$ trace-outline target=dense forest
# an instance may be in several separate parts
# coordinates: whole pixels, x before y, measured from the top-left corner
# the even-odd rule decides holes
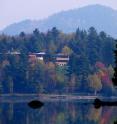
[[[32,34],[26,34],[23,32],[16,36],[8,36],[4,34],[0,35],[0,93],[89,93],[98,94],[96,93],[105,94],[115,94],[115,90],[112,83],[112,79],[114,71],[114,55],[115,43],[114,38],[111,37],[104,32],[103,31],[98,33],[94,27],[91,27],[88,31],[84,30],[77,29],[76,32],[70,33],[71,34],[66,34],[60,31],[54,27],[50,30],[45,33],[41,32],[37,29],[34,30]],[[70,59],[67,65],[61,66],[55,64],[53,56],[58,53],[62,53],[69,56]],[[32,63],[29,62],[29,54],[33,53],[37,53],[40,52],[45,52],[49,56],[45,56],[44,61],[39,60]],[[7,54],[12,52],[20,52],[20,55]]]

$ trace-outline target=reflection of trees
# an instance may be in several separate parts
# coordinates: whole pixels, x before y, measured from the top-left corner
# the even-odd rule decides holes
[[[92,106],[89,111],[88,118],[88,120],[92,121],[96,123],[99,123],[100,117],[101,119],[102,108],[96,109]]]
[[[76,121],[77,117],[78,109],[75,108],[77,107],[73,104],[72,103],[69,107],[69,109],[68,109],[70,117],[73,123]]]
[[[2,105],[0,103],[0,124],[2,124],[2,114],[3,108],[2,110]]]
[[[27,106],[26,107],[23,103],[19,104],[13,104],[13,103],[2,105],[0,103],[0,124],[10,124],[14,123],[19,124],[112,124],[116,119],[116,117],[117,113],[115,108],[110,108],[106,107],[98,109],[95,109],[92,105],[88,104],[87,105],[75,102],[49,102],[44,104],[46,105],[40,109],[35,110],[31,109]]]
[[[108,108],[105,111],[105,108],[95,109],[93,106],[70,102],[71,103],[63,103],[59,102],[57,103],[48,103],[47,106],[43,107],[43,109],[34,113],[34,112],[31,114],[32,113],[30,111],[29,115],[30,113],[31,115],[29,117],[29,122],[32,124],[39,124],[37,123],[46,124],[76,124],[80,123],[81,124],[108,124],[112,123],[112,119],[110,118],[114,117],[110,114],[112,114],[112,110]]]
[[[57,114],[56,123],[57,124],[65,124],[66,120],[65,122],[65,114],[62,112],[61,112]]]
[[[10,121],[14,120],[13,119],[14,110],[13,109],[13,105],[12,101],[9,105],[9,116],[8,116]]]
[[[100,120],[100,124],[105,124],[109,123],[109,122],[111,119],[110,120],[111,116],[112,112],[113,112],[113,108],[106,108],[108,109],[103,108],[103,112]],[[113,122],[110,122],[110,124],[111,123]]]
[[[26,124],[29,124],[29,114],[27,112],[26,119]]]

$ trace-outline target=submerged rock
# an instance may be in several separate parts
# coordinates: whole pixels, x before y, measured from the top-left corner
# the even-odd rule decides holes
[[[43,102],[36,100],[34,100],[30,102],[29,101],[28,106],[34,109],[38,109],[42,107],[44,104],[45,103],[41,103]]]

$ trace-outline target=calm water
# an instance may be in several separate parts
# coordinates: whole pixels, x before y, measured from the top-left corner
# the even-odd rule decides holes
[[[105,107],[97,109],[95,109],[93,105],[89,102],[87,104],[87,101],[77,101],[77,100],[72,102],[70,101],[65,102],[59,101],[52,102],[46,101],[44,106],[42,108],[34,110],[29,107],[28,108],[27,102],[23,102],[23,101],[15,103],[12,102],[14,101],[4,102],[0,101],[0,124],[113,124],[116,119],[117,121],[117,107]]]

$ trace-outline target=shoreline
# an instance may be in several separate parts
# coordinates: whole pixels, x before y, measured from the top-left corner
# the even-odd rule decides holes
[[[80,95],[64,94],[1,94],[0,97],[0,102],[4,103],[11,102],[15,103],[24,102],[28,102],[32,100],[39,100],[45,102],[52,102],[63,101],[63,102],[67,101],[71,102],[74,101],[78,102],[80,101],[84,101],[91,102],[95,100],[93,99],[99,98],[97,99],[110,100],[117,100],[117,96],[110,96],[110,97],[99,95]]]

